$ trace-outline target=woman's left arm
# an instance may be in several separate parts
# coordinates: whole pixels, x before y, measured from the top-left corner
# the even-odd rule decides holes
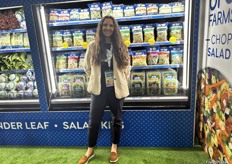
[[[130,58],[130,56],[128,59],[128,64],[125,69],[124,71],[126,76],[127,80],[129,80],[131,71]],[[129,53],[128,49],[127,48],[127,52],[129,56]]]
[[[124,71],[127,79],[128,80],[130,78],[131,66],[129,65],[127,66],[126,67]]]

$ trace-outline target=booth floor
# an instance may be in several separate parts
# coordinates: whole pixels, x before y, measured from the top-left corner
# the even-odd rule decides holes
[[[116,164],[200,164],[207,163],[208,159],[208,155],[202,150],[200,146],[196,146],[193,148],[177,148],[143,147],[120,147],[118,151],[119,151],[119,160]],[[3,164],[65,164],[77,164],[78,160],[86,151],[86,147],[42,147],[8,146],[0,146],[0,163]],[[89,164],[108,164],[109,162],[110,147],[96,147],[95,152],[95,157],[89,161]]]

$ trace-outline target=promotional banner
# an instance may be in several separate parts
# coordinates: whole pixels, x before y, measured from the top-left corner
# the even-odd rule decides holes
[[[205,152],[207,152],[210,158],[209,162],[224,163],[232,163],[232,88],[231,90],[232,82],[231,69],[232,63],[232,29],[231,31],[232,23],[232,0],[205,0],[205,5],[202,9],[202,14],[206,16],[204,28],[204,34],[200,34],[200,37],[204,37],[204,43],[198,43],[204,45],[203,50],[199,55],[199,59],[202,63],[201,69],[198,73],[196,111],[196,135]]]
[[[209,3],[209,12],[208,19],[208,33],[207,38],[205,38],[206,43],[207,41],[207,46],[205,47],[207,50],[207,64],[206,62],[207,67],[211,67],[216,69],[220,71],[225,78],[227,79],[230,84],[232,84],[231,70],[232,62],[232,28],[231,30],[232,22],[232,0],[210,0]]]

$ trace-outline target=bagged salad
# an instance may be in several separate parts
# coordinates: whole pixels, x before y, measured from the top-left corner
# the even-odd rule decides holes
[[[147,15],[153,15],[158,14],[158,4],[154,3],[147,3],[146,6],[147,11]]]
[[[183,40],[182,34],[183,28],[183,22],[176,22],[172,23],[169,23],[169,32],[170,30],[169,34],[170,32],[170,37],[175,37],[176,39],[176,40],[180,41],[178,40]]]
[[[30,47],[28,35],[28,33],[23,33],[23,47]]]
[[[58,21],[60,22],[69,21],[70,20],[69,15],[69,11],[70,13],[69,9],[58,9]]]
[[[122,40],[125,42],[126,41],[130,41],[130,27],[128,26],[120,26],[120,31],[122,36]]]
[[[69,74],[63,74],[65,75],[61,75],[57,78],[59,78],[58,81],[59,79],[59,83],[72,83],[73,81],[73,75]]]
[[[184,12],[185,8],[184,10],[185,6],[185,2],[176,2],[172,3],[172,11],[173,13],[178,12]]]
[[[130,87],[130,94],[133,96],[141,96],[145,94],[145,71],[133,71],[131,72]]]
[[[86,78],[87,77],[83,74],[76,74],[74,75],[73,76],[73,82],[78,82],[79,81],[83,82],[83,83],[87,81]]]
[[[174,47],[170,48],[171,52],[171,64],[183,64],[183,47]]]
[[[134,25],[132,26],[131,26],[133,38],[133,43],[143,43],[143,27],[142,29],[143,25]]]
[[[107,15],[112,15],[112,1],[108,1],[110,2],[105,2],[101,4],[102,13],[102,17],[106,16]]]
[[[63,97],[71,97],[71,83],[60,83],[58,84],[59,92],[60,96]]]
[[[73,81],[73,76],[69,74],[63,74],[65,75],[60,75],[59,77],[59,81],[58,85],[59,93],[61,97],[71,97],[71,84]]]
[[[68,45],[68,47],[72,47],[73,45],[73,41],[72,34],[70,30],[64,30],[63,33],[63,41],[67,43]]]
[[[81,81],[77,81],[71,84],[73,85],[71,86],[72,88],[71,87],[72,93],[72,97],[77,98],[85,97],[85,83]]]
[[[23,45],[23,33],[12,33],[11,36],[11,46],[14,47],[19,48],[17,47],[22,47]]]
[[[62,30],[55,30],[53,31],[52,32],[52,37],[53,47],[62,47],[63,39],[63,35],[64,31]]]
[[[84,41],[83,37],[84,33],[84,31],[82,30],[73,30],[71,31],[73,38],[73,46],[82,46],[82,44]]]
[[[77,53],[70,53],[70,55],[69,53],[67,57],[68,59],[68,69],[77,69],[78,68],[79,58],[79,54]]]
[[[91,29],[87,29],[86,32],[86,42],[89,43],[94,40],[95,40],[96,30],[95,28]]]
[[[56,22],[60,21],[59,20],[59,12],[58,14],[59,9],[52,9],[50,10],[49,19],[51,23]]]
[[[134,5],[135,11],[135,15],[137,16],[146,15],[146,9],[147,11],[146,6],[146,4],[136,4]]]
[[[76,21],[80,20],[80,9],[76,8],[77,9],[70,9],[70,21]]]
[[[118,5],[112,5],[112,16],[115,18],[122,18],[123,16],[123,9],[124,5],[122,4]]]
[[[85,9],[80,9],[80,14],[79,12],[80,16],[80,20],[89,20],[90,18],[90,12],[89,8]]]
[[[67,67],[67,56],[64,54],[57,54],[56,57],[56,69],[66,69]]]
[[[178,91],[178,87],[177,72],[174,70],[168,70],[170,71],[166,71],[162,72],[162,86],[163,94],[166,95],[176,95]]]
[[[168,3],[170,4],[160,4],[158,5],[159,9],[159,14],[165,14],[173,12],[172,11],[172,3]]]
[[[147,94],[151,96],[152,95],[159,95],[161,92],[161,73],[158,71],[147,71],[146,74],[146,82]]]
[[[155,33],[154,35],[155,25],[153,24],[147,24],[143,26],[144,40],[144,42],[148,42],[150,39],[154,39],[155,41]]]
[[[158,64],[161,65],[169,65],[170,61],[169,63],[170,57],[170,52],[168,48],[162,47],[161,49],[160,47],[159,57]]]
[[[124,5],[123,12],[124,10],[124,17],[130,17],[135,16],[135,14],[134,5]]]
[[[137,51],[132,51],[132,66],[147,66],[146,60],[147,56],[146,50],[139,50]]]
[[[1,46],[4,47],[10,47],[11,45],[11,34],[9,33],[2,33],[1,35],[0,33]]]
[[[162,24],[158,23],[156,25],[157,33],[157,37],[156,41],[169,41],[167,40],[168,30],[168,23],[160,23]]]
[[[78,75],[73,75],[72,91],[72,97],[85,97],[86,93],[86,79],[85,75],[81,74],[76,74]]]
[[[90,13],[90,18],[93,19],[100,19],[101,17],[101,7],[100,3],[96,2],[98,3],[94,3],[88,4],[89,9]]]
[[[157,65],[158,63],[159,55],[160,47],[148,47],[147,50],[147,64],[150,65]]]
[[[85,52],[81,52],[79,59],[79,68],[84,68],[84,64]]]
[[[33,63],[31,54],[27,54],[25,61],[26,66],[27,64],[27,69],[33,69]]]

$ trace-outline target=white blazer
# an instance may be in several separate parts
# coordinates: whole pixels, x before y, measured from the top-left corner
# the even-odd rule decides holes
[[[93,65],[91,62],[92,54],[90,53],[94,53],[93,50],[92,51],[94,41],[92,42],[90,42],[86,51],[84,62],[85,67],[84,70],[89,77],[89,80],[87,90],[90,93],[92,93],[96,95],[100,95],[101,89],[101,65]],[[128,81],[130,74],[131,66],[129,65],[123,69],[118,68],[117,62],[116,61],[113,54],[113,67],[114,81],[115,97],[119,99],[127,97],[129,94]]]

